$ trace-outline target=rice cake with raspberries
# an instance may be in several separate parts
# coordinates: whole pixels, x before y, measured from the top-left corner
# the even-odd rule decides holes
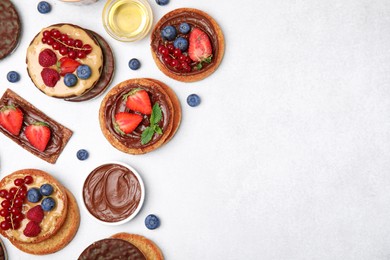
[[[65,188],[53,177],[49,174],[43,171],[36,169],[23,169],[15,172],[3,178],[0,182],[0,234],[7,238],[12,242],[33,243],[37,243],[50,238],[60,229],[66,219],[68,207],[68,201]],[[41,200],[34,203],[30,201],[27,197],[31,198],[29,191],[33,188],[39,188],[44,184],[50,184],[53,189],[52,194],[48,196],[42,196]],[[52,198],[56,205],[49,211],[44,211],[42,217],[42,213],[36,213],[32,214],[31,209],[37,206],[39,211],[40,204],[43,199],[48,197]],[[38,225],[30,225],[31,222],[34,222]],[[37,222],[39,215],[41,221]],[[14,212],[12,208],[17,208]]]
[[[56,24],[43,29],[37,34],[28,47],[26,60],[28,73],[35,86],[44,93],[49,96],[60,98],[66,98],[80,96],[95,86],[101,76],[104,58],[102,50],[98,42],[90,32],[78,26],[70,24]],[[78,77],[77,82],[74,86],[68,87],[63,80],[66,73],[76,74],[76,70],[79,65],[88,65],[91,71],[89,78],[85,79]]]

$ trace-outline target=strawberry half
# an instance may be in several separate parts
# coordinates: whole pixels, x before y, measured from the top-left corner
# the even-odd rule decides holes
[[[0,111],[0,125],[13,135],[19,135],[23,122],[23,112],[18,108],[12,105],[8,106],[4,106]]]
[[[203,31],[198,28],[194,28],[191,32],[189,38],[189,45],[188,54],[191,59],[192,60],[196,62],[201,62],[210,59],[210,58],[212,54],[212,49],[210,40],[207,34]]]
[[[43,152],[46,148],[51,136],[51,132],[49,127],[48,124],[41,122],[37,122],[33,124],[28,126],[27,126],[25,130],[25,134],[28,140],[32,146]]]
[[[115,128],[119,133],[124,134],[128,134],[134,131],[143,119],[141,115],[129,113],[127,112],[120,112],[115,115]]]
[[[60,75],[63,76],[68,73],[73,73],[77,68],[77,67],[81,65],[79,62],[73,59],[67,57],[63,57],[58,61],[57,66],[59,70]]]
[[[145,90],[138,88],[137,88],[124,95],[123,99],[126,100],[126,107],[130,109],[131,110],[139,112],[144,114],[149,115],[151,114],[152,110],[151,102],[148,94]]]

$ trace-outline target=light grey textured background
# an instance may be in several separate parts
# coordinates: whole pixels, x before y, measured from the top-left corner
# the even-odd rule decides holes
[[[39,168],[53,174],[80,199],[82,184],[90,170],[107,161],[115,160],[129,163],[142,174],[147,190],[146,201],[139,215],[129,223],[118,227],[104,226],[91,219],[82,208],[81,228],[74,240],[65,249],[51,256],[37,257],[20,252],[5,240],[11,259],[76,259],[83,249],[91,243],[121,231],[137,233],[149,237],[159,245],[167,259],[274,259],[281,260],[322,259],[381,260],[390,259],[390,37],[390,2],[385,0],[286,0],[206,1],[172,0],[168,6],[160,7],[150,0],[156,21],[169,11],[179,7],[194,7],[206,11],[218,21],[226,37],[226,54],[220,67],[210,78],[194,83],[181,83],[168,78],[157,69],[150,54],[148,38],[136,43],[120,43],[110,38],[102,26],[101,14],[105,1],[81,7],[50,0],[54,11],[44,16],[36,11],[37,0],[14,0],[23,20],[23,33],[20,45],[14,54],[0,62],[0,93],[9,87],[54,118],[74,130],[74,135],[56,164],[52,166],[30,154],[0,134],[1,177],[21,168]],[[114,50],[117,68],[112,86],[128,78],[151,77],[164,81],[174,89],[182,103],[183,119],[178,133],[169,144],[147,155],[135,156],[124,154],[111,147],[101,133],[97,117],[102,98],[79,104],[68,103],[42,95],[29,80],[25,67],[25,52],[30,41],[43,27],[60,22],[70,22],[94,30],[106,38]],[[151,213],[157,214],[163,223],[159,229],[150,232],[143,226],[144,217]],[[191,108],[184,101],[190,93],[198,93],[202,99],[201,107]],[[6,73],[10,70],[20,71],[22,78],[18,84],[11,84],[6,81]],[[74,154],[80,147],[90,150],[90,159],[80,163]],[[142,61],[142,68],[135,72],[128,69],[127,61],[136,56]]]

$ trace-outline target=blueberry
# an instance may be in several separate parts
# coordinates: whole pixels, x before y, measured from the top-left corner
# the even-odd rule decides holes
[[[88,79],[91,75],[91,68],[87,65],[80,65],[79,67],[78,65],[77,72],[77,77],[81,79]]]
[[[192,94],[187,97],[187,102],[189,106],[194,107],[198,106],[199,105],[201,101],[200,97],[196,94]]]
[[[41,203],[41,206],[44,211],[50,211],[54,208],[56,204],[53,198],[49,197],[45,198],[44,198]]]
[[[161,36],[165,39],[169,41],[170,41],[174,40],[177,34],[176,29],[174,26],[169,25],[169,26],[164,27],[161,32]]]
[[[128,65],[130,68],[130,69],[134,70],[138,70],[140,68],[141,64],[139,60],[135,58],[134,58],[130,60],[128,64]]]
[[[190,28],[191,29],[189,24],[184,22],[180,24],[179,27],[179,31],[183,34],[188,34],[190,32]]]
[[[50,12],[51,10],[51,6],[48,2],[44,1],[40,1],[42,2],[39,2],[37,8],[40,13],[45,14]]]
[[[157,228],[158,226],[159,228],[160,222],[160,221],[158,217],[152,214],[148,215],[145,219],[145,224],[147,228],[152,230]]]
[[[53,189],[52,185],[48,184],[43,184],[40,188],[40,193],[44,196],[48,196],[52,194],[53,193]]]
[[[20,76],[19,73],[18,73],[15,71],[11,71],[9,72],[8,72],[7,76],[7,80],[12,83],[18,82],[20,80]]]
[[[27,198],[29,202],[35,203],[41,200],[42,196],[39,189],[37,188],[32,188],[28,190],[27,194]]]
[[[64,83],[67,87],[71,87],[75,86],[78,80],[76,76],[75,75],[71,73],[67,73],[66,75],[65,73],[64,79]]]
[[[178,37],[174,42],[174,47],[179,49],[183,52],[187,50],[188,48],[188,43],[187,39],[186,39],[182,37]]]
[[[79,149],[81,150],[77,151],[77,158],[80,160],[86,160],[89,156],[89,155],[88,151],[84,149]]]
[[[168,4],[169,2],[169,0],[156,0],[156,3],[159,5],[163,6]]]

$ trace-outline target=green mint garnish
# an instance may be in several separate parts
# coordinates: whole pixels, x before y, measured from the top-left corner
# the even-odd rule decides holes
[[[162,117],[162,112],[160,107],[158,103],[155,103],[152,109],[152,112],[150,118],[150,126],[149,126],[145,128],[141,135],[141,143],[142,145],[146,144],[152,140],[154,134],[156,133],[161,135],[163,133],[161,128],[159,127],[158,123],[161,121]]]
[[[196,70],[199,70],[203,68],[203,64],[201,63],[211,63],[213,55],[211,54],[209,57],[205,58],[198,63],[195,67]]]

